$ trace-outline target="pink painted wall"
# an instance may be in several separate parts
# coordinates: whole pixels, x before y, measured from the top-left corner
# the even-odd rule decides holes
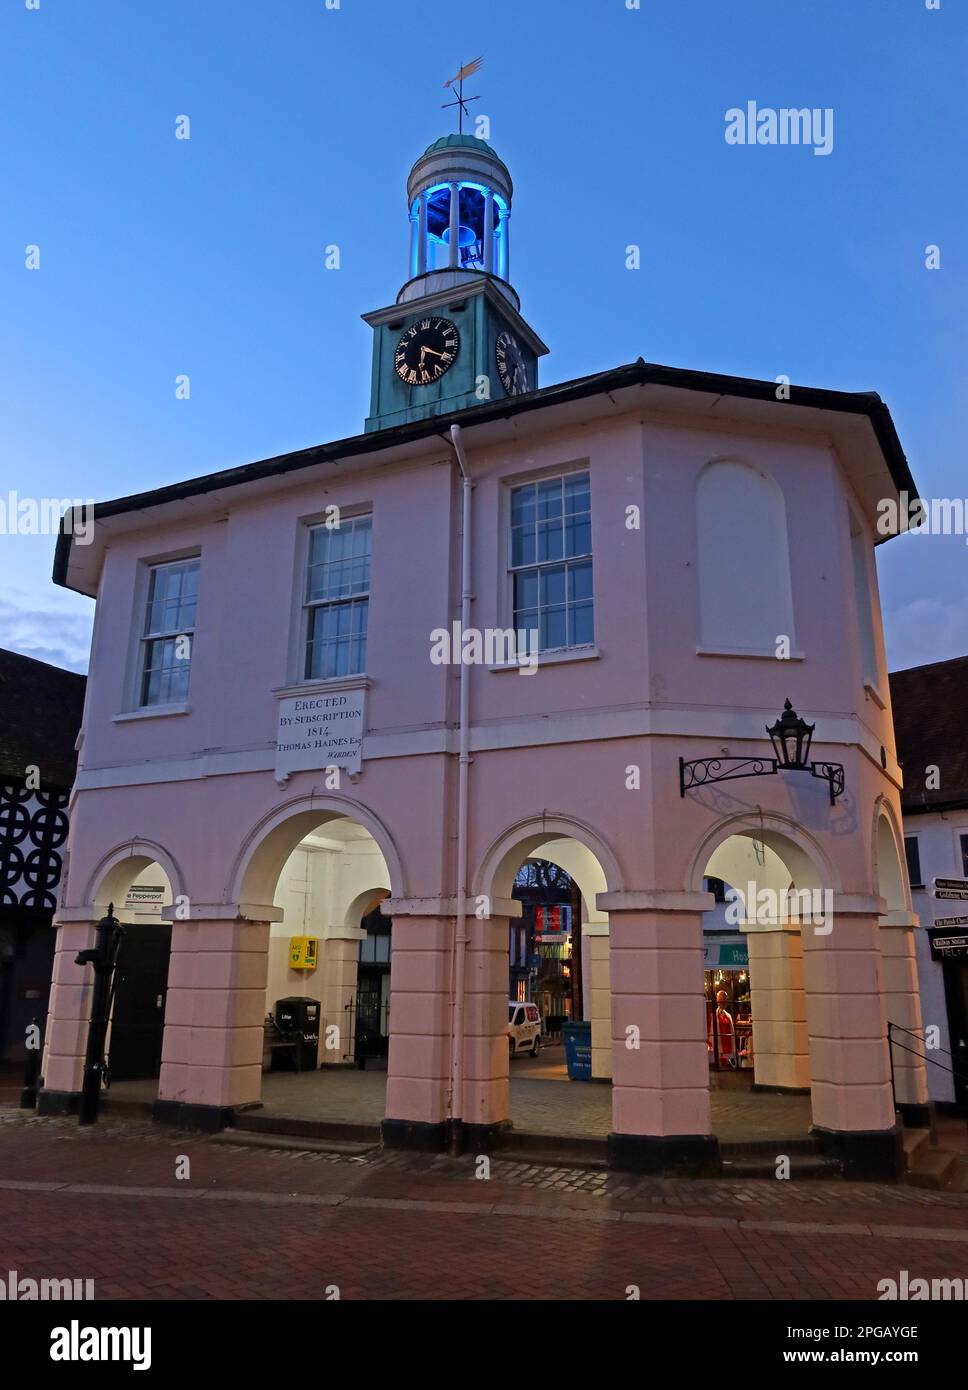
[[[488,451],[467,440],[474,487],[473,623],[480,628],[511,623],[501,604],[507,521],[501,492],[539,470],[586,465],[591,469],[597,659],[550,664],[531,676],[474,668],[470,682],[475,753],[471,823],[472,866],[507,826],[548,809],[578,818],[613,848],[626,887],[683,887],[700,839],[722,812],[697,799],[679,800],[676,759],[720,750],[762,752],[763,726],[789,697],[818,728],[815,749],[848,764],[849,799],[838,804],[834,836],[823,783],[788,777],[738,785],[737,805],[765,803],[821,836],[845,886],[871,891],[869,841],[874,796],[882,793],[896,806],[897,792],[875,762],[882,743],[894,768],[890,717],[865,694],[860,672],[847,523],[849,485],[824,438],[744,428],[712,430],[695,420],[651,422],[628,416],[553,435],[522,422],[520,442]],[[281,789],[271,773],[277,712],[273,689],[288,685],[295,546],[300,520],[329,506],[372,506],[374,533],[368,652],[368,733],[397,736],[397,752],[426,746],[456,724],[456,669],[430,665],[430,632],[458,613],[459,496],[453,462],[444,446],[417,461],[332,473],[325,486],[283,482],[260,498],[194,499],[190,520],[111,537],[104,564],[74,816],[67,906],[81,906],[100,857],[135,836],[158,841],[172,856],[193,899],[226,902],[238,849],[263,816],[319,786],[316,773],[298,773]],[[699,655],[695,480],[711,458],[741,458],[770,472],[785,495],[799,662]],[[123,704],[139,563],[198,547],[201,571],[189,714],[115,723]],[[373,811],[398,850],[404,880],[393,892],[428,897],[451,891],[455,760],[431,751],[365,761],[359,781],[344,784],[342,796]],[[624,790],[625,768],[641,766],[642,792]],[[626,507],[641,507],[641,530],[626,528]],[[844,729],[869,750],[841,746]],[[643,718],[663,737],[648,737]],[[138,782],[168,776],[148,789]]]

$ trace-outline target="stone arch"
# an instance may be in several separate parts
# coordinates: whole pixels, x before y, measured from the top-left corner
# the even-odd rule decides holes
[[[878,798],[875,806],[872,833],[872,879],[875,892],[886,900],[888,920],[912,913],[912,903],[905,864],[905,857],[902,852],[903,838],[898,828],[893,808],[884,798]]]
[[[598,896],[608,891],[605,873],[598,858],[589,848],[572,837],[565,838],[559,837],[542,843],[531,850],[528,856],[547,860],[566,872],[579,889],[588,921],[607,923],[607,913],[597,907]]]
[[[558,839],[573,839],[586,848],[595,860],[605,885],[597,891],[619,891],[624,885],[622,873],[614,853],[604,840],[590,827],[575,819],[555,814],[522,820],[505,830],[487,849],[472,881],[472,895],[499,899],[510,899],[516,874],[523,860],[550,841]]]
[[[358,894],[348,906],[344,918],[344,926],[348,929],[359,929],[362,918],[380,902],[390,896],[390,890],[384,886],[375,886]]]
[[[392,895],[406,897],[406,886],[400,855],[388,830],[372,811],[351,799],[336,795],[326,796],[312,795],[295,798],[263,817],[246,838],[235,860],[226,888],[226,902],[270,905],[273,901],[279,876],[288,857],[304,837],[333,819],[344,818],[354,821],[368,831],[379,847],[388,870]]]
[[[110,851],[101,858],[89,877],[84,897],[84,905],[90,905],[97,916],[103,915],[111,901],[119,908],[128,890],[142,872],[153,863],[157,863],[167,877],[172,900],[185,895],[184,877],[175,859],[160,845],[150,840],[137,838]]]
[[[840,892],[840,876],[827,855],[815,839],[793,820],[776,813],[751,814],[744,812],[719,822],[707,831],[697,847],[685,885],[688,891],[701,892],[708,866],[716,851],[734,836],[742,836],[763,842],[785,863],[797,888],[828,888],[835,892]]]

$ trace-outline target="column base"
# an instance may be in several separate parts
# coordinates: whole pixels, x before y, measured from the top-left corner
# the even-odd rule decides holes
[[[384,1147],[421,1152],[489,1153],[500,1147],[502,1139],[511,1125],[506,1121],[489,1124],[467,1124],[461,1121],[447,1121],[432,1123],[385,1118],[380,1125]],[[454,1145],[455,1129],[457,1141]]]
[[[382,1142],[385,1148],[430,1153],[443,1152],[448,1148],[448,1122],[424,1122],[384,1118],[381,1123]]]
[[[489,1124],[473,1124],[458,1122],[462,1125],[460,1153],[487,1154],[501,1148],[504,1137],[512,1127],[509,1121],[502,1121]]]
[[[647,1136],[610,1133],[607,1139],[607,1162],[610,1169],[657,1176],[678,1177],[718,1177],[722,1174],[719,1140],[713,1135]]]
[[[242,1107],[220,1106],[190,1103],[173,1100],[155,1100],[152,1109],[152,1117],[156,1123],[170,1125],[177,1128],[213,1133],[231,1127],[236,1114],[240,1108],[250,1109],[250,1106]]]
[[[837,1160],[841,1164],[844,1177],[851,1180],[870,1181],[896,1181],[903,1175],[903,1150],[899,1125],[889,1130],[867,1131],[833,1131],[814,1126],[810,1132],[818,1141],[822,1153]]]
[[[81,1092],[68,1092],[49,1090],[43,1087],[37,1094],[36,1111],[38,1115],[58,1116],[75,1115],[79,1113],[81,1098]]]

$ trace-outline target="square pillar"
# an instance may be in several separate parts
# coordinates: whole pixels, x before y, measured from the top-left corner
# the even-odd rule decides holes
[[[354,1040],[350,1023],[350,1005],[356,994],[358,973],[359,942],[367,935],[357,928],[334,928],[320,941],[321,953],[321,976],[318,986],[321,998],[320,1042],[319,1063],[321,1067],[336,1066],[352,1066],[354,1059]],[[330,1035],[329,1029],[337,1030]],[[328,1046],[330,1040],[336,1045]]]
[[[802,937],[810,1046],[813,1131],[826,1151],[841,1160],[847,1177],[892,1178],[899,1172],[900,1140],[895,1119],[891,1085],[877,918],[874,913],[839,909],[835,894],[830,932],[826,934],[805,922]]]
[[[712,894],[646,892],[599,894],[597,906],[608,912],[612,1002],[613,1132],[607,1141],[610,1165],[642,1172],[711,1174],[719,1172],[718,1143],[711,1131],[704,978],[702,912],[712,905]]]
[[[509,918],[495,916],[488,918],[468,917],[466,924],[468,936],[465,983],[462,1119],[466,1145],[486,1147],[493,1134],[507,1126],[509,1118],[509,1071],[508,1016],[509,963],[508,958]]]
[[[800,929],[779,927],[775,929],[753,929],[745,934],[749,955],[749,974],[753,1036],[754,1083],[756,1089],[810,1092],[809,1030],[807,1022]]]
[[[896,1101],[907,1124],[926,1126],[930,1120],[929,1093],[926,1062],[917,1053],[926,1053],[916,955],[915,930],[919,929],[916,918],[908,917],[902,922],[882,921],[878,930],[882,986],[887,1021],[906,1031],[898,1032],[892,1051]]]
[[[42,1072],[43,1085],[38,1094],[37,1108],[38,1114],[64,1114],[77,1112],[82,1088],[94,978],[93,967],[74,964],[77,953],[96,946],[96,921],[58,924],[45,1038]]]
[[[592,1079],[598,1081],[610,1080],[612,1076],[612,1002],[610,969],[609,928],[607,923],[595,922],[582,922],[582,941],[588,941],[589,974],[586,983],[586,993],[590,1008],[592,1060]]]
[[[437,1150],[444,1148],[448,1115],[452,1013],[452,955],[456,921],[451,916],[407,915],[392,900],[393,932],[391,963],[390,1030],[386,1103],[383,1136],[387,1146]]]
[[[269,922],[234,920],[173,921],[161,1069],[155,1118],[196,1128],[217,1129],[228,1123],[235,1108],[260,1103],[269,934]]]

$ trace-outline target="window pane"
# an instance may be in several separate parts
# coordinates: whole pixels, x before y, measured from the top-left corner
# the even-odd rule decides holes
[[[553,518],[560,518],[562,514],[562,479],[555,479],[543,482],[538,485],[538,521]]]
[[[539,562],[563,559],[563,540],[562,525],[560,519],[548,522],[538,522],[538,543],[537,558]]]
[[[540,642],[537,637],[531,638],[530,634],[538,634],[541,626],[538,609],[527,609],[515,612],[514,626],[516,632],[522,632],[526,634],[525,644],[530,648],[537,642],[540,647]]]
[[[511,517],[512,525],[533,524],[536,518],[536,488],[534,484],[512,489],[511,498]]]
[[[569,645],[590,645],[594,639],[593,607],[592,603],[584,603],[569,609],[570,621]]]
[[[591,528],[590,517],[585,515],[565,519],[565,552],[566,556],[585,555],[591,553]]]
[[[592,566],[590,562],[580,563],[568,566],[569,586],[569,599],[573,601],[592,598]]]
[[[541,649],[547,649],[562,647],[566,645],[566,620],[565,609],[563,608],[545,610],[542,615],[541,630]]]
[[[538,602],[538,570],[530,570],[514,575],[514,610],[536,607]]]
[[[536,558],[536,538],[533,526],[525,528],[517,527],[512,527],[512,557],[511,562],[514,567],[534,563]]]
[[[556,605],[564,605],[566,594],[565,571],[564,565],[545,568],[541,572],[541,587],[542,591],[541,600],[543,606]]]
[[[590,494],[589,477],[587,473],[568,476],[564,481],[565,513],[570,514],[590,511]]]

